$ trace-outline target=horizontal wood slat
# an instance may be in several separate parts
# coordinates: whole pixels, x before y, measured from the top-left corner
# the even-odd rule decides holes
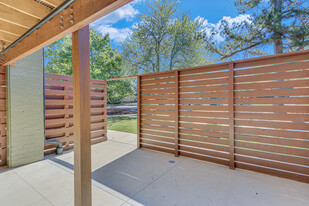
[[[73,135],[73,89],[72,78],[71,76],[55,74],[45,73],[45,135],[46,139],[54,139],[63,143],[65,149],[70,149],[74,146]],[[107,118],[106,113],[106,80],[99,80],[91,79],[91,94],[90,92],[91,100],[91,133],[92,143],[101,142],[107,140],[107,135],[106,122]],[[50,154],[56,151],[54,146],[46,143],[45,148],[45,154]]]
[[[140,75],[141,82],[140,121],[141,147],[175,154],[217,163],[255,171],[309,183],[309,52],[298,52],[300,53],[285,54],[233,62],[233,68],[228,66],[232,63],[224,63],[197,67],[150,74]],[[179,78],[174,78],[177,73]]]

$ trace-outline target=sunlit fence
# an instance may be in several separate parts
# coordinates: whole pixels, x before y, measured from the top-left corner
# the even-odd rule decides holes
[[[73,136],[73,85],[71,76],[62,75],[45,73],[45,138],[48,139],[58,140],[64,145],[64,149],[72,149],[74,145]],[[92,143],[95,143],[104,141],[107,139],[106,104],[107,104],[106,97],[106,81],[91,79],[91,90],[90,94],[91,98],[91,133]],[[45,144],[45,154],[49,154],[55,152],[55,145]]]
[[[139,147],[145,148],[208,161],[238,168],[246,169],[309,183],[309,51],[299,52],[204,66],[138,76],[138,125]]]

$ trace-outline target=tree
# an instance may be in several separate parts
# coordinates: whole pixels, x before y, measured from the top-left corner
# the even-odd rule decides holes
[[[202,41],[195,38],[195,33],[201,29],[202,22],[191,19],[190,15],[181,11],[179,5],[178,1],[168,0],[152,0],[146,4],[145,12],[138,16],[138,23],[135,24],[132,32],[125,41],[122,46],[122,52],[124,59],[124,69],[127,73],[131,74],[157,72],[206,64],[206,53],[202,45]]]
[[[90,70],[91,78],[96,79],[105,79],[114,78],[122,76],[121,68],[122,62],[122,57],[120,53],[115,49],[110,46],[110,38],[108,34],[104,36],[92,27],[90,27]],[[72,50],[71,35],[69,35],[51,44],[45,48],[44,57],[45,55],[45,71],[50,73],[54,73],[68,75],[72,75]],[[107,101],[110,103],[119,103],[124,97],[128,96],[132,97],[136,95],[136,90],[134,84],[127,80],[118,80],[116,81],[109,81],[107,84],[108,87],[107,92]]]
[[[205,33],[204,38],[207,49],[218,54],[221,60],[226,60],[234,56],[241,54],[247,54],[255,56],[263,54],[263,47],[273,44],[273,48],[275,54],[282,53],[288,51],[296,51],[308,48],[309,44],[309,15],[308,2],[305,0],[236,0],[234,4],[238,7],[238,12],[243,15],[247,13],[248,19],[241,22],[231,24],[224,20],[221,23],[219,30],[213,27],[207,28],[212,32]],[[225,41],[216,41],[216,36],[220,35]]]

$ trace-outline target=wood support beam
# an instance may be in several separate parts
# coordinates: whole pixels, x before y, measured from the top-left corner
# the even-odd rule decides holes
[[[89,41],[89,25],[72,34],[72,53],[73,75],[73,105],[74,115],[73,113],[74,121],[74,190],[75,206],[91,206],[92,197],[91,192],[91,135],[90,90],[90,74]]]
[[[5,53],[5,62],[3,66],[9,65],[10,63],[15,62],[20,59],[42,48],[67,35],[77,30],[82,28],[97,19],[104,16],[109,13],[132,1],[133,0],[76,0],[71,6],[62,12],[57,15],[50,21],[43,25],[43,26],[16,45],[11,49]],[[63,27],[60,27],[60,16],[63,15],[64,17]],[[72,24],[70,16],[72,13],[74,17],[74,21]],[[73,7],[73,12],[69,9]]]
[[[35,18],[41,19],[43,18],[51,12],[51,9],[33,0],[0,0],[0,4],[10,7],[18,11],[31,16]]]

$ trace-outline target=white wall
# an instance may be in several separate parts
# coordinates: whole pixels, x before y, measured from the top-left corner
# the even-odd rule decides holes
[[[6,77],[7,83],[7,158],[9,167],[14,167],[34,162],[44,158],[44,121],[43,76],[43,50],[40,50],[32,54],[17,62],[16,66],[11,66],[7,67]]]

